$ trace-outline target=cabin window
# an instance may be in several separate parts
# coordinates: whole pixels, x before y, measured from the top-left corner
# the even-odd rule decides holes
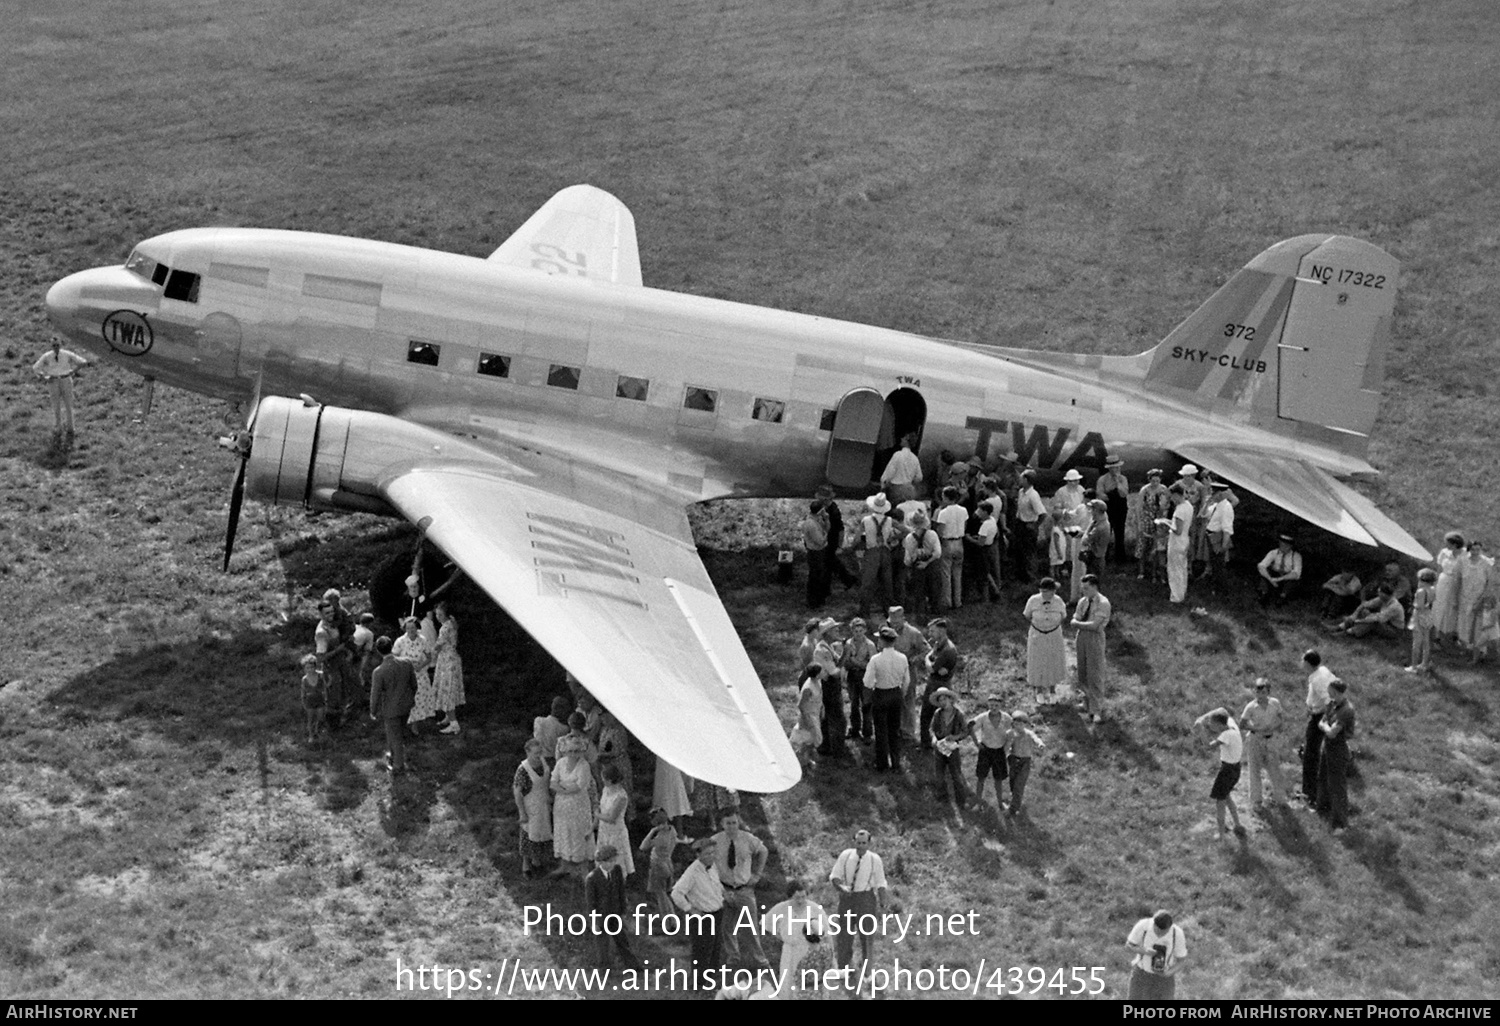
[[[439,365],[440,345],[417,341],[410,341],[408,351],[408,362],[434,367]]]
[[[578,390],[581,374],[580,368],[564,365],[553,364],[550,367],[547,379],[547,384],[552,387],[574,390]]]
[[[164,292],[164,298],[192,303],[197,303],[201,278],[200,274],[179,270],[172,270],[167,279]]]
[[[824,409],[821,413],[819,430],[831,432],[834,428],[836,419],[837,411],[833,409]]]
[[[784,417],[785,409],[785,403],[781,401],[761,398],[756,398],[753,405],[752,414],[753,419],[770,423],[781,423]]]
[[[481,375],[492,376],[502,378],[508,378],[512,359],[508,356],[488,353],[481,353],[478,361],[477,372]]]
[[[616,397],[636,401],[647,401],[649,389],[649,380],[641,378],[620,375],[617,382]]]
[[[683,407],[686,409],[712,413],[716,410],[718,395],[717,390],[688,386],[685,391]]]

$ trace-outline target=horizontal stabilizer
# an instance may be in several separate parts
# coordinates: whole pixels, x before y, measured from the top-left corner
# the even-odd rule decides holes
[[[607,192],[588,185],[574,185],[555,194],[489,257],[490,261],[572,278],[638,286],[643,284],[633,216],[623,203]]]
[[[1290,456],[1207,443],[1171,446],[1175,454],[1209,469],[1295,515],[1344,538],[1369,546],[1384,546],[1424,562],[1432,560],[1432,554],[1394,521],[1382,513],[1368,500],[1310,462]]]

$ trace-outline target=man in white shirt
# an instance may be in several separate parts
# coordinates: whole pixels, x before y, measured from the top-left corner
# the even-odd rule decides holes
[[[671,900],[685,915],[684,928],[689,935],[691,956],[699,973],[710,969],[714,972],[705,983],[706,988],[713,986],[713,978],[718,976],[722,966],[720,932],[724,893],[715,865],[718,855],[718,845],[712,837],[698,839],[694,846],[695,859],[683,873],[671,890]]]
[[[963,565],[964,561],[963,540],[969,516],[968,510],[959,502],[960,492],[955,486],[944,487],[941,496],[941,503],[933,518],[941,546],[939,582],[938,610],[959,609],[962,605]]]
[[[1016,505],[1017,530],[1012,540],[1015,551],[1015,568],[1020,581],[1029,582],[1033,579],[1034,561],[1040,545],[1038,527],[1040,519],[1046,515],[1047,509],[1034,485],[1036,472],[1029,467],[1020,473],[1021,486]]]
[[[1323,664],[1318,650],[1312,649],[1303,654],[1302,661],[1304,669],[1308,671],[1305,705],[1309,717],[1304,738],[1303,755],[1302,795],[1309,806],[1314,805],[1316,799],[1318,772],[1323,736],[1319,726],[1329,701],[1329,685],[1337,676]]]
[[[1293,549],[1293,536],[1287,533],[1278,535],[1278,546],[1266,554],[1258,564],[1260,601],[1263,606],[1274,600],[1279,605],[1285,602],[1297,586],[1302,574],[1302,556]]]
[[[1213,498],[1207,522],[1207,539],[1210,552],[1206,561],[1203,576],[1210,577],[1220,568],[1227,569],[1232,553],[1232,542],[1234,530],[1235,507],[1228,497],[1229,486],[1223,482],[1216,482],[1213,486]]]
[[[1255,698],[1245,706],[1240,719],[1250,780],[1250,797],[1252,806],[1259,806],[1262,800],[1261,775],[1263,769],[1269,774],[1272,786],[1272,804],[1280,803],[1284,794],[1279,756],[1276,750],[1276,741],[1284,721],[1283,709],[1279,700],[1270,695],[1270,681],[1262,676],[1254,681]]]
[[[1240,777],[1243,752],[1243,738],[1238,726],[1226,709],[1219,707],[1198,718],[1194,727],[1204,727],[1215,735],[1210,746],[1219,752],[1218,770],[1209,795],[1216,803],[1217,838],[1225,836],[1224,814],[1227,807],[1233,819],[1235,836],[1244,836],[1246,832],[1241,823],[1231,794]]]
[[[878,631],[880,651],[871,657],[866,669],[865,682],[872,694],[871,715],[873,721],[875,748],[875,772],[881,773],[893,770],[900,772],[901,723],[906,694],[911,686],[911,668],[909,658],[895,647],[899,637],[898,630],[889,623]]]
[[[913,451],[915,439],[909,435],[901,440],[901,448],[891,457],[881,476],[882,489],[892,501],[898,503],[915,497],[923,476],[920,461]]]
[[[42,355],[33,365],[33,371],[38,377],[47,381],[51,390],[55,424],[54,435],[60,437],[65,434],[70,441],[74,435],[73,402],[73,377],[81,367],[90,365],[90,361],[76,353],[61,348],[60,340],[54,338],[50,351]]]
[[[782,943],[776,998],[788,998],[797,987],[796,973],[799,966],[816,944],[824,943],[827,935],[827,913],[823,907],[809,898],[801,881],[793,879],[787,883],[788,899],[772,907],[762,915],[762,932],[780,939]]]
[[[854,846],[843,851],[838,857],[829,875],[829,879],[840,894],[837,916],[839,923],[835,943],[835,962],[839,968],[853,970],[845,978],[850,984],[858,979],[865,965],[873,955],[874,941],[882,906],[888,901],[889,895],[881,857],[869,849],[871,836],[868,830],[860,829],[854,833]],[[856,935],[860,944],[860,965],[853,964],[853,948]]]
[[[1129,934],[1126,945],[1136,956],[1133,960],[1128,999],[1132,1001],[1145,1000],[1173,1000],[1175,996],[1175,976],[1188,959],[1182,928],[1175,925],[1169,912],[1161,910],[1153,916],[1138,921]]]

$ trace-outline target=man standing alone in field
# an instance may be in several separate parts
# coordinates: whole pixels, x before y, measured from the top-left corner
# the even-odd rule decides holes
[[[90,361],[70,350],[61,349],[60,340],[54,338],[49,352],[43,354],[33,365],[34,373],[49,383],[55,420],[54,439],[61,439],[65,435],[68,442],[72,442],[74,435],[73,398],[73,377],[81,367],[90,365]]]

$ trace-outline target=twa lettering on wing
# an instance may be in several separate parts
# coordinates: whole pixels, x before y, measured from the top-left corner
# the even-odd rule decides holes
[[[560,517],[528,511],[527,517],[539,594],[564,599],[577,595],[587,595],[643,609],[650,608],[639,597],[640,577],[634,572],[636,565],[622,534]]]

